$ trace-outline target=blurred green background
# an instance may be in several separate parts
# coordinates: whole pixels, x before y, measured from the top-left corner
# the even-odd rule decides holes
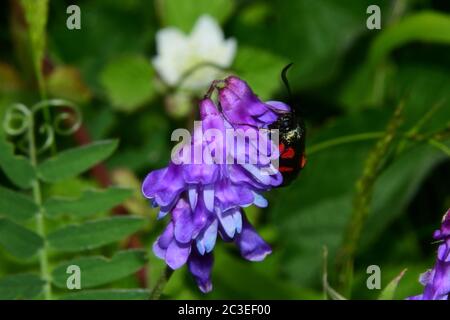
[[[237,39],[237,52],[230,71],[247,81],[262,99],[285,101],[300,106],[308,129],[307,152],[311,149],[307,166],[293,185],[269,193],[270,206],[264,210],[251,208],[247,211],[256,228],[273,247],[273,254],[259,264],[242,260],[233,245],[217,244],[213,274],[214,291],[207,295],[201,294],[184,268],[176,272],[166,289],[164,298],[322,299],[322,283],[323,245],[330,251],[328,271],[333,280],[335,255],[342,241],[352,209],[356,181],[362,174],[365,161],[376,140],[372,139],[320,148],[322,142],[349,135],[383,131],[397,106],[404,103],[403,120],[399,132],[407,133],[435,106],[440,106],[421,127],[419,135],[448,129],[450,122],[450,2],[434,0],[283,0],[271,1],[207,0],[147,0],[52,1],[49,5],[43,73],[50,97],[67,99],[79,104],[83,114],[83,131],[93,140],[118,137],[121,146],[106,163],[112,183],[135,189],[134,196],[125,202],[126,211],[147,218],[146,228],[137,234],[148,255],[147,271],[148,287],[153,285],[165,264],[153,256],[150,247],[166,222],[156,220],[156,213],[139,194],[140,182],[150,170],[165,166],[170,156],[172,129],[191,126],[193,119],[198,118],[196,102],[199,93],[189,93],[186,101],[179,105],[173,93],[166,90],[151,62],[156,53],[155,33],[163,27],[175,26],[188,34],[200,15],[207,13],[220,23],[226,36]],[[373,264],[381,267],[383,287],[404,269],[408,268],[396,294],[399,300],[422,291],[417,277],[434,263],[435,247],[431,244],[433,231],[438,228],[442,215],[450,205],[450,155],[425,142],[406,141],[407,149],[397,156],[384,155],[380,159],[384,169],[376,180],[368,220],[364,226],[355,261],[355,275],[352,298],[378,298],[380,291],[366,289],[366,267]],[[13,101],[31,105],[40,100],[26,38],[27,28],[19,1],[2,1],[0,13],[0,109],[2,114]],[[86,186],[97,186],[103,182],[96,175],[87,174],[44,188],[45,195],[78,196]],[[0,247],[0,277],[20,271],[34,270],[37,261],[19,261]],[[82,30],[66,29],[66,7],[74,3],[80,6]],[[381,6],[382,30],[368,30],[366,8],[372,4]],[[132,274],[99,289],[140,287],[137,277]],[[294,95],[289,98],[280,80],[280,70],[291,61],[295,63],[288,74]],[[56,139],[59,150],[85,141],[79,136]],[[91,254],[110,255],[124,243],[92,250]],[[53,265],[76,255],[54,255]],[[8,178],[1,172],[0,183],[9,187]],[[442,143],[448,150],[450,140],[448,136]]]

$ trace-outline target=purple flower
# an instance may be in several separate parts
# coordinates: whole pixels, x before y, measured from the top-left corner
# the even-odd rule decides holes
[[[450,290],[450,208],[445,215],[442,222],[441,229],[434,232],[433,238],[440,242],[437,252],[437,259],[434,268],[429,270],[422,274],[419,281],[425,286],[423,294],[408,298],[412,300],[449,300]]]
[[[212,291],[211,272],[213,261],[213,251],[218,235],[226,242],[234,242],[245,259],[252,261],[261,261],[271,252],[271,248],[257,233],[248,221],[242,209],[253,204],[265,208],[268,204],[262,193],[282,184],[282,177],[278,170],[263,173],[263,169],[271,166],[269,157],[277,155],[277,146],[271,145],[269,140],[268,152],[259,155],[260,145],[254,141],[247,141],[244,146],[239,145],[230,147],[226,133],[230,130],[242,129],[247,133],[251,130],[267,129],[270,124],[277,120],[279,114],[290,110],[289,106],[280,102],[262,102],[252,91],[246,82],[236,77],[228,77],[218,86],[214,83],[211,91],[217,90],[217,104],[208,95],[199,103],[202,125],[194,129],[194,136],[189,146],[191,150],[196,148],[211,161],[195,162],[191,154],[186,156],[184,148],[165,168],[149,172],[142,185],[142,192],[154,206],[160,206],[159,219],[170,214],[170,221],[166,228],[153,245],[154,254],[164,260],[170,268],[177,269],[187,264],[201,291],[206,292]],[[222,133],[224,139],[205,135],[210,128]],[[248,160],[255,157],[257,153],[256,162],[246,163],[234,161],[239,157]],[[239,137],[232,137],[233,142]]]

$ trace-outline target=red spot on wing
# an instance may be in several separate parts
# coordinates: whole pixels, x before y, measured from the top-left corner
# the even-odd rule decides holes
[[[281,155],[283,153],[285,149],[285,145],[282,143],[280,143],[279,146],[279,151]]]
[[[291,148],[289,148],[282,153],[281,157],[284,159],[292,159],[295,155],[295,151],[294,149],[290,147]]]
[[[279,170],[281,173],[286,172],[292,172],[294,169],[290,167],[287,167],[283,166],[279,168]]]

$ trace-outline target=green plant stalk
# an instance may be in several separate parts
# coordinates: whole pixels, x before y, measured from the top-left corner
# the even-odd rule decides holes
[[[361,141],[376,139],[383,137],[384,132],[364,132],[366,133],[355,134],[343,136],[336,138],[324,141],[308,147],[307,151],[308,155],[316,153],[328,148],[344,144]]]
[[[32,33],[30,19],[30,12],[28,12],[29,8],[25,5],[28,1],[22,0],[22,7],[24,10],[24,17],[29,25],[27,29],[28,38],[31,54],[32,63],[39,92],[40,98],[42,101],[46,101],[48,97],[46,82],[42,71],[43,55],[43,49],[38,47],[35,40]],[[44,109],[43,107],[44,121],[47,123],[51,123],[52,120],[49,108],[47,105]],[[52,144],[50,149],[53,156],[57,153],[56,145]],[[47,23],[47,11],[45,14],[44,30]],[[48,0],[44,0],[46,1],[46,9],[48,12]],[[33,14],[37,14],[34,11]]]
[[[150,300],[159,300],[162,293],[166,285],[170,279],[174,271],[174,270],[167,266],[166,267],[155,285],[150,295]]]
[[[409,130],[406,132],[405,137],[408,139],[405,139],[400,142],[398,147],[396,151],[397,155],[398,155],[403,152],[406,148],[408,143],[408,140],[423,140],[426,138],[424,137],[419,135],[419,132],[422,128],[433,116],[442,106],[444,104],[445,100],[443,100],[435,104],[426,112],[424,116],[420,118],[418,122]],[[431,134],[430,136],[434,135],[435,134]]]
[[[33,198],[39,209],[36,218],[36,230],[39,235],[44,239],[44,243],[39,253],[39,259],[41,278],[45,281],[44,288],[44,297],[47,301],[52,299],[51,279],[49,267],[48,256],[48,251],[46,239],[45,220],[42,204],[42,196],[40,182],[36,177],[32,183]],[[32,114],[30,117],[30,125],[28,131],[29,148],[29,152],[30,162],[35,169],[37,165],[37,159],[35,142],[34,131],[34,120]]]
[[[450,157],[450,147],[449,147],[443,143],[440,142],[434,139],[429,139],[428,142],[430,145],[438,149],[444,153],[448,156]]]
[[[39,259],[41,278],[45,281],[44,288],[44,297],[47,301],[52,299],[52,293],[51,282],[48,259],[46,236],[45,219],[42,204],[42,196],[40,182],[37,177],[32,183],[33,198],[39,209],[36,218],[36,231],[44,240],[43,246],[39,253]],[[47,100],[47,91],[44,77],[42,73],[42,63],[40,55],[38,53],[32,38],[30,27],[28,27],[28,34],[30,42],[31,52],[35,74],[41,99],[42,100]],[[34,123],[33,114],[30,117],[30,126],[28,131],[29,135],[29,155],[32,166],[36,168],[37,164],[37,157],[34,132]],[[44,119],[46,123],[50,123],[51,119],[49,108],[47,106],[44,110]],[[54,155],[56,152],[56,147],[53,143],[51,149]]]
[[[377,143],[369,154],[364,167],[362,175],[356,184],[356,189],[350,221],[344,236],[343,243],[339,251],[337,257],[338,287],[340,292],[349,298],[352,285],[354,262],[354,258],[363,228],[368,216],[375,182],[380,174],[380,165],[392,144],[397,133],[397,130],[401,122],[401,117],[403,104],[399,105],[389,123],[383,137]]]
[[[345,144],[362,141],[373,140],[378,139],[384,137],[385,133],[386,132],[380,131],[376,132],[367,132],[341,136],[336,138],[331,139],[320,142],[307,147],[307,154],[311,155],[333,147]],[[427,142],[445,152],[442,148],[437,147],[435,142],[448,138],[450,130],[447,128],[436,132],[429,133],[424,135],[420,135],[416,133],[411,134],[410,132],[402,133],[401,136],[402,140],[401,140],[397,149],[397,154],[400,154],[400,151],[405,151],[405,141],[422,142]],[[432,144],[431,141],[435,141]]]

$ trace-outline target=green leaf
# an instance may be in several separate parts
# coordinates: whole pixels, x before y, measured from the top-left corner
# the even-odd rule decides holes
[[[109,290],[90,290],[82,291],[74,293],[66,294],[61,297],[62,300],[146,300],[150,298],[150,293],[148,290],[140,289],[113,289]]]
[[[9,220],[4,218],[0,218],[0,245],[4,247],[8,251],[15,256],[19,258],[29,258],[36,254],[39,249],[43,246],[43,240],[40,236],[33,232]]]
[[[382,31],[380,35],[376,38],[371,47],[369,55],[369,62],[374,66],[387,56],[391,52],[395,49],[408,43],[414,41],[418,41],[430,43],[435,43],[450,44],[450,15],[434,12],[422,12],[417,14],[408,16],[395,25]]]
[[[29,197],[17,192],[8,189],[0,186],[0,217],[2,216],[18,221],[23,221],[28,219],[34,216],[39,210],[37,206]]]
[[[378,106],[382,103],[384,94],[400,84],[405,82],[408,96],[410,92],[423,100],[427,95],[429,88],[437,88],[447,82],[448,78],[445,71],[442,76],[435,72],[441,79],[437,79],[432,75],[427,77],[425,73],[430,73],[430,65],[421,68],[420,64],[415,63],[402,69],[416,69],[403,80],[398,80],[406,70],[400,70],[399,75],[395,75],[396,68],[389,61],[385,61],[391,52],[412,42],[421,42],[431,44],[450,44],[450,16],[435,12],[423,12],[408,16],[388,28],[382,30],[372,43],[366,61],[350,77],[340,94],[342,103],[350,109],[356,110],[362,106]],[[412,88],[418,82],[435,82],[435,84],[427,84],[422,88]],[[422,112],[420,107],[415,110]]]
[[[6,141],[4,136],[0,135],[0,165],[2,169],[5,173],[8,178],[17,186],[24,189],[30,187],[33,179],[35,178],[35,172],[31,164],[25,157],[21,156],[16,156],[14,153],[14,148],[12,144]]]
[[[439,131],[448,125],[450,117],[450,76],[449,78],[450,67],[445,67],[437,65],[431,65],[427,63],[399,63],[397,74],[388,85],[392,88],[395,85],[398,91],[396,95],[397,99],[405,99],[405,125],[412,128],[418,124],[429,111],[437,105],[440,106],[432,115],[421,127],[419,132],[426,132]]]
[[[247,81],[254,91],[261,99],[266,100],[270,98],[281,85],[280,74],[281,70],[290,62],[286,59],[263,49],[241,46],[238,51],[233,67],[239,75],[241,77]]]
[[[102,161],[110,156],[118,146],[118,140],[103,140],[80,147],[70,149],[60,153],[56,156],[47,160],[38,166],[38,174],[41,179],[47,182],[55,182],[76,176]]]
[[[177,27],[186,32],[190,31],[199,17],[205,14],[209,15],[215,18],[219,23],[223,23],[230,15],[234,8],[235,4],[234,0],[196,0],[194,5],[188,1],[180,0],[162,0],[157,2],[159,6],[159,13],[164,25]]]
[[[131,196],[133,190],[120,188],[110,188],[102,191],[96,190],[88,190],[84,192],[80,198],[76,199],[58,197],[50,198],[44,203],[45,213],[50,217],[54,217],[64,215],[83,217],[89,216],[106,211],[121,203],[126,199]]]
[[[371,227],[366,230],[361,244],[363,247],[376,240],[386,227],[402,214],[403,205],[414,197],[421,183],[435,166],[446,159],[445,153],[425,143],[415,146],[410,145],[410,150],[400,156],[379,178],[373,197],[373,210],[376,214],[370,216],[367,222]],[[420,128],[419,133],[423,133],[440,131],[447,126],[450,116],[450,80],[446,69],[415,64],[401,67],[395,80],[400,92],[399,97],[406,96],[404,118],[404,126],[409,129],[415,126],[436,103],[442,103],[440,109]]]
[[[125,277],[139,270],[146,262],[145,254],[146,254],[144,250],[131,250],[127,251],[122,251],[117,253],[110,259],[98,256],[81,258],[66,262],[60,265],[54,270],[52,278],[55,285],[61,288],[67,288],[66,284],[68,276],[69,276],[66,271],[68,266],[73,265],[79,266],[81,273],[81,289],[90,288],[110,283]]]
[[[296,64],[289,73],[289,78],[293,89],[310,88],[330,80],[340,68],[343,55],[361,34],[371,32],[366,27],[366,8],[373,3],[369,0],[351,1],[321,0],[317,1],[305,0],[280,0],[276,1],[255,1],[243,7],[240,14],[232,20],[231,31],[239,40],[239,44],[243,43],[268,50]],[[389,16],[390,10],[384,3],[379,3],[384,17]],[[278,78],[267,81],[274,81],[280,79]]]
[[[141,54],[153,47],[157,25],[155,17],[154,6],[149,1],[137,1],[110,0],[106,1],[87,1],[81,5],[81,11],[82,29],[70,31],[64,26],[69,15],[65,14],[68,4],[60,1],[51,1],[51,11],[62,13],[52,15],[48,36],[52,45],[53,53],[57,54],[59,59],[68,65],[75,66],[79,69],[89,88],[95,90],[96,94],[100,92],[98,77],[106,62],[119,55],[136,53]],[[99,41],[99,39],[109,39],[106,41]]]
[[[383,290],[380,295],[378,299],[381,300],[393,300],[397,288],[400,281],[403,277],[407,269],[404,269],[401,273],[390,282]]]
[[[109,62],[101,73],[100,81],[105,89],[110,101],[115,109],[130,112],[136,109],[152,99],[156,92],[153,82],[154,73],[149,60],[142,56],[128,56],[117,58]]]
[[[420,145],[413,148],[409,151],[403,154],[392,164],[386,169],[376,182],[373,197],[372,211],[367,221],[366,225],[371,227],[365,229],[363,233],[360,246],[364,248],[374,242],[377,238],[385,229],[391,223],[402,214],[405,206],[414,196],[429,172],[438,164],[445,160],[446,155],[433,147],[428,145]]]
[[[39,295],[43,289],[44,281],[40,279],[37,275],[29,274],[19,274],[15,275],[11,275],[0,279],[0,300],[16,300],[23,299],[27,300],[32,299]]]
[[[107,163],[112,167],[124,167],[135,172],[145,171],[150,167],[161,167],[166,165],[167,159],[167,155],[170,154],[170,145],[167,137],[171,131],[167,116],[160,112],[158,113],[154,112],[145,117],[139,117],[138,123],[131,134],[139,136],[144,135],[147,137],[138,146],[134,145],[127,145],[122,148],[120,152],[115,153]],[[151,128],[152,135],[148,134],[148,129]]]
[[[48,235],[49,244],[55,249],[59,251],[71,252],[97,248],[113,242],[118,241],[131,234],[139,230],[144,225],[144,220],[136,217],[115,217],[88,222],[80,225],[71,225],[58,230]]]

